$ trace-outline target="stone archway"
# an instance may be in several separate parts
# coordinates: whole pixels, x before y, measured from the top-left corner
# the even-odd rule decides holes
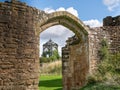
[[[63,90],[79,89],[81,86],[85,85],[86,81],[87,73],[88,75],[89,65],[89,61],[88,38],[88,27],[85,26],[78,18],[71,14],[65,11],[58,11],[60,12],[56,12],[49,14],[44,13],[43,21],[38,24],[37,34],[38,34],[50,27],[56,25],[61,25],[66,27],[75,33],[75,36],[68,39],[67,44],[62,50],[62,61],[63,69],[62,67],[63,83]]]
[[[71,14],[65,11],[58,11],[60,12],[56,12],[49,14],[47,14],[43,12],[43,17],[40,18],[40,21],[37,25],[38,29],[36,31],[38,34],[45,30],[46,29],[52,26],[57,25],[62,25],[68,28],[72,31],[77,35],[78,38],[82,40],[82,38],[84,38],[83,34],[84,35],[88,35],[89,28],[85,25],[84,26],[83,22],[78,19],[78,18]]]
[[[0,3],[0,89],[3,90],[37,90],[38,88],[39,76],[39,34],[47,28],[56,25],[62,25],[73,31],[76,35],[76,37],[70,38],[68,40],[66,47],[63,48],[63,90],[66,90],[77,89],[84,85],[85,85],[88,72],[89,68],[89,54],[88,33],[89,29],[77,18],[71,14],[67,12],[64,11],[47,14],[44,12],[34,8],[30,7],[25,4],[20,2],[14,1],[15,2],[10,2]]]

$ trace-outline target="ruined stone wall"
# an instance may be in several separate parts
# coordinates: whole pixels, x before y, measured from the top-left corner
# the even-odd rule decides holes
[[[107,37],[109,41],[110,42],[108,42],[110,46],[109,47],[110,53],[114,54],[119,53],[120,53],[120,26],[104,26],[103,29],[104,31],[108,32],[109,36],[110,37]]]
[[[79,42],[78,38],[75,36],[72,37],[67,40],[67,42],[66,46],[62,49],[62,53],[63,67],[63,81],[64,87],[63,85],[63,90],[77,90],[86,84],[86,80],[88,73],[89,68],[89,64],[88,55],[89,57],[88,48],[88,43],[87,39],[88,41],[87,36],[85,42]]]
[[[39,46],[39,39],[37,35],[36,37],[35,30],[35,19],[37,11],[36,9],[27,6],[23,3],[17,2],[9,3],[11,2],[7,2],[5,3],[0,3],[0,90],[37,90],[38,88],[39,70],[39,49],[38,44]]]
[[[107,39],[108,42],[109,40],[108,39],[109,35],[108,32],[104,31],[103,28],[104,27],[98,27],[94,28],[91,28],[90,31],[88,38],[89,36],[89,65],[90,69],[89,70],[90,74],[94,74],[94,73],[97,68],[97,64],[98,64],[100,60],[100,56],[99,56],[98,52],[100,49],[101,45],[100,44],[103,39]]]
[[[120,26],[120,15],[115,17],[109,16],[105,17],[103,20],[103,26]]]
[[[113,17],[109,16],[103,19],[103,30],[107,32],[108,32],[109,36],[110,37],[106,37],[111,41],[109,41],[110,47],[109,49],[111,53],[115,54],[116,53],[120,53],[120,16]]]
[[[107,39],[106,40],[109,46],[109,51],[114,54],[114,53],[118,53],[119,52],[120,54],[120,26],[104,26],[102,27],[91,28],[90,31],[90,32],[88,36],[89,42],[89,55],[88,53],[89,59],[89,72],[86,76],[90,74],[94,74],[97,68],[98,63],[100,62],[100,58],[99,53],[98,53],[101,47],[101,45],[100,44],[103,39]],[[64,47],[62,51],[63,53],[63,69],[64,67],[63,72],[64,74],[62,75],[66,75],[65,78],[63,78],[65,86],[64,88],[68,88],[67,86],[72,86],[73,88],[75,87],[76,89],[78,84],[78,86],[82,86],[84,85],[86,80],[81,80],[81,76],[83,79],[85,75],[85,73],[84,72],[86,71],[87,67],[86,65],[86,68],[82,70],[84,71],[82,71],[81,68],[84,68],[84,63],[85,65],[84,61],[85,59],[83,57],[88,54],[83,53],[85,54],[80,55],[76,55],[81,53],[79,52],[76,53],[77,50],[83,46],[85,45],[80,44],[82,43],[75,45],[71,45],[69,44],[74,42],[78,41],[74,39],[74,37],[68,39],[66,47]],[[79,83],[81,82],[79,81],[83,81],[84,82]],[[80,73],[78,72],[83,72],[81,73]],[[83,73],[84,73],[83,75],[82,73]],[[78,79],[78,83],[77,81]],[[81,85],[79,85],[80,83]],[[70,87],[69,89],[71,89]]]
[[[100,57],[98,53],[98,50],[99,52],[101,46],[100,43],[103,39],[107,39],[106,40],[109,46],[109,50],[111,54],[113,54],[120,53],[120,16],[114,17],[109,17],[111,16],[104,18],[103,21],[103,27],[92,28],[90,29],[89,38],[89,53],[90,67],[89,72],[92,74],[94,74],[95,71],[98,63],[99,63],[100,59]]]

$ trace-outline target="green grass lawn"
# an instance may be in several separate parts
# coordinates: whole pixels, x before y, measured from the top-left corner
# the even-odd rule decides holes
[[[40,90],[62,90],[62,76],[58,76],[60,75],[56,76],[58,75],[50,75],[46,76],[40,76],[39,89]]]
[[[40,90],[62,90],[62,76],[56,75],[51,75],[45,76],[47,75],[43,76],[44,75],[40,76],[39,89]],[[89,84],[81,88],[80,90],[120,90],[120,86],[111,86],[100,83],[95,83],[93,84]]]

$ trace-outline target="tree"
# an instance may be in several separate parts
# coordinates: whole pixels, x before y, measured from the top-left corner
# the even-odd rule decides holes
[[[44,61],[44,63],[53,61],[61,59],[60,58],[60,56],[57,50],[54,50],[52,56],[48,57],[46,56],[49,55],[50,52],[48,51],[43,53],[41,59],[40,57],[40,62],[43,63]]]
[[[53,52],[53,56],[57,57],[56,58],[56,59],[60,59],[60,56],[57,50],[54,50]]]

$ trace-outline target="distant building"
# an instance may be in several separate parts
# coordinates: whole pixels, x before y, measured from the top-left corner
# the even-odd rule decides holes
[[[54,50],[56,50],[58,53],[58,44],[57,44],[50,39],[49,41],[44,44],[43,45],[43,52],[42,56],[47,57],[49,57],[53,55]]]

